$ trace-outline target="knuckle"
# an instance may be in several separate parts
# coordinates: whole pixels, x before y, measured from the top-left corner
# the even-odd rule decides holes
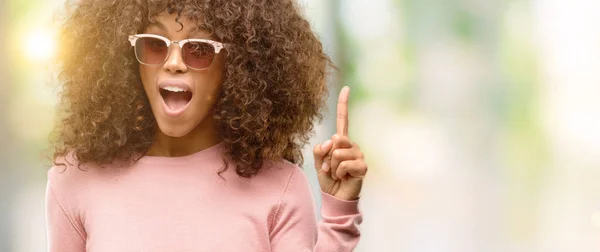
[[[333,157],[337,159],[341,159],[343,155],[341,151],[338,149],[336,150],[334,150],[332,154]]]
[[[352,142],[348,136],[340,136],[340,142],[344,145],[348,147],[352,147],[353,146]]]
[[[342,173],[342,174],[346,172],[348,169],[348,167],[346,163],[341,163],[338,167],[337,171],[339,172],[337,173]]]
[[[341,135],[337,134],[335,134],[332,136],[332,140],[336,143],[338,143],[341,139]]]

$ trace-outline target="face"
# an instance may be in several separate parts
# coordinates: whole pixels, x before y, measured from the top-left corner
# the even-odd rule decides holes
[[[191,56],[177,44],[172,43],[168,49],[168,55],[163,64],[151,65],[140,64],[140,76],[152,110],[160,130],[163,134],[172,137],[183,137],[201,127],[213,127],[214,124],[211,113],[221,87],[224,64],[222,55],[224,50],[215,55],[212,63],[207,69],[199,70],[193,69],[183,61]],[[149,25],[143,33],[159,35],[173,41],[179,41],[187,39],[203,39],[216,40],[207,35],[203,30],[196,30],[196,25],[186,17],[181,16],[176,23],[177,14],[169,14],[165,11],[155,18],[156,22]],[[148,48],[153,51],[157,46]]]

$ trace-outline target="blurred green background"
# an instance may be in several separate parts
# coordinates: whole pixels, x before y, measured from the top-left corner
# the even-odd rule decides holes
[[[313,144],[329,138],[334,131],[335,100],[340,87],[348,84],[352,89],[350,104],[350,136],[364,149],[370,169],[360,206],[364,213],[363,236],[356,251],[446,252],[515,251],[596,251],[600,245],[600,42],[600,1],[577,0],[301,0],[307,16],[340,70],[332,80],[327,118],[317,129]],[[0,102],[0,188],[0,252],[45,251],[44,194],[48,164],[43,160],[53,120],[56,92],[48,59],[52,54],[55,29],[53,20],[63,7],[64,0],[0,0]],[[305,169],[316,186],[309,145],[305,153]]]

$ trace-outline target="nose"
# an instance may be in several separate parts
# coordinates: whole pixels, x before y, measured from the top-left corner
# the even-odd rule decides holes
[[[169,51],[170,51],[166,60],[163,66],[164,69],[171,73],[183,73],[187,72],[187,65],[184,63],[182,54],[182,50],[180,46],[176,43],[172,43],[170,48]]]

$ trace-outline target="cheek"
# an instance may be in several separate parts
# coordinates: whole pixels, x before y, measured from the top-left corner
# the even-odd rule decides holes
[[[202,96],[202,101],[210,104],[214,104],[218,98],[222,84],[223,76],[223,68],[222,66],[216,67],[209,72],[205,75],[196,77],[197,83],[196,82],[197,87],[200,87]]]
[[[139,69],[140,77],[142,83],[147,93],[150,90],[148,89],[150,86],[154,86],[152,84],[152,80],[156,79],[155,78],[156,71],[153,70],[144,65],[140,65]]]
[[[196,86],[200,88],[197,89],[199,96],[198,102],[206,106],[211,106],[215,103],[218,98],[219,93],[221,86],[221,78],[204,78],[202,79],[196,79]]]

